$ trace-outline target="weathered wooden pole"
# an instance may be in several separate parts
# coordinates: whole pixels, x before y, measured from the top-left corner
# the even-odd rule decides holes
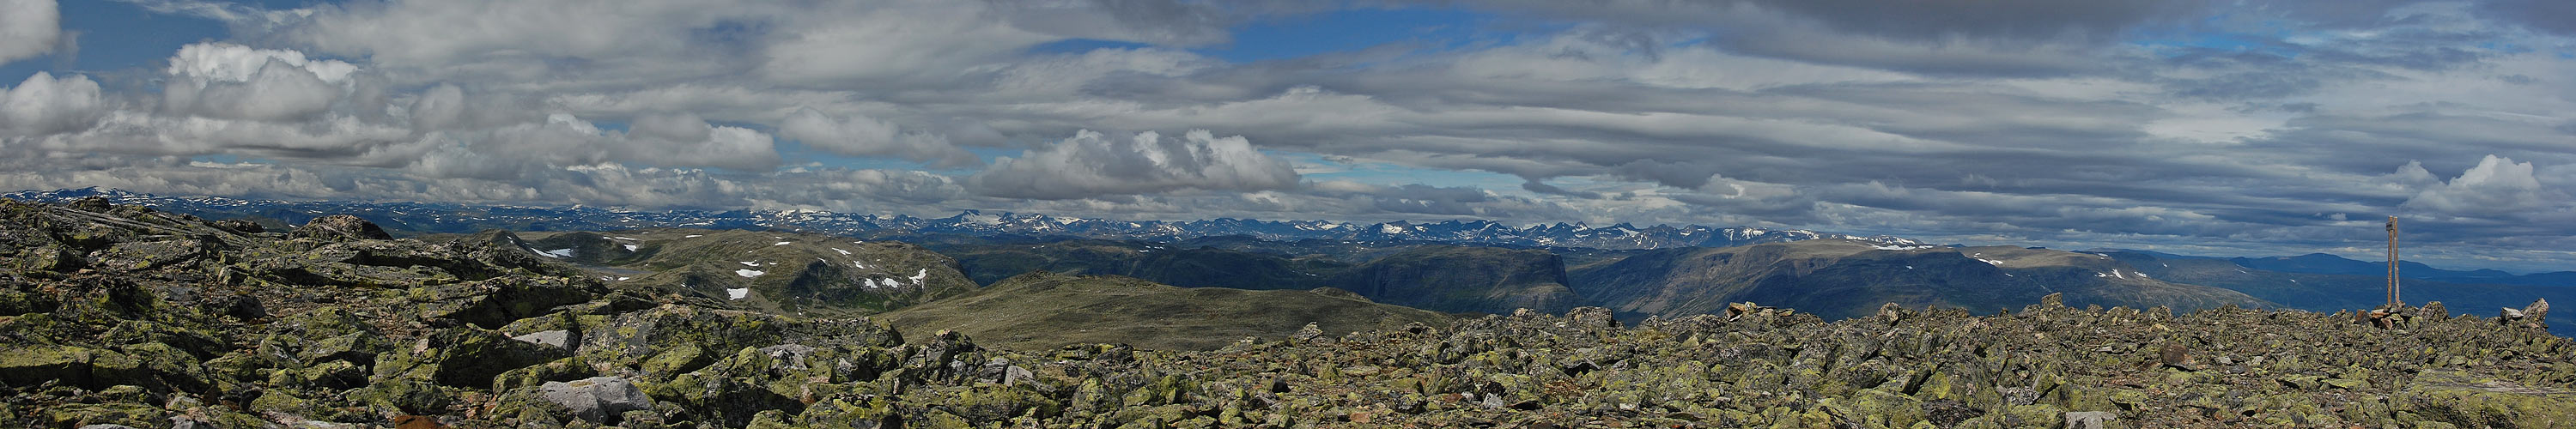
[[[2388,251],[2387,306],[2391,308],[2401,307],[2405,304],[2401,301],[2400,292],[2399,266],[2400,262],[2399,251],[2399,229],[2397,216],[2389,216],[2385,227],[2388,234]]]

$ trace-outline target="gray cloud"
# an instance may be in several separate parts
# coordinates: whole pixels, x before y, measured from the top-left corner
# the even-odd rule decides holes
[[[1108,195],[1154,193],[1188,189],[1250,191],[1279,189],[1295,186],[1300,176],[1285,162],[1256,151],[1245,138],[1238,136],[1220,138],[1205,130],[1192,130],[1177,138],[1166,138],[1153,131],[1139,132],[1131,138],[1115,138],[1084,129],[1073,136],[1041,149],[1024,152],[1019,158],[1006,157],[996,160],[992,166],[968,178],[973,190],[987,196],[1047,199],[1081,198]]]
[[[944,136],[916,131],[907,132],[890,123],[860,115],[853,115],[837,118],[812,109],[801,109],[788,116],[779,126],[781,136],[836,153],[855,156],[891,156],[946,167],[972,166],[981,163],[975,156],[950,144]]]
[[[1786,18],[1812,20],[1834,30],[1896,38],[1936,38],[1954,36],[2029,39],[2072,37],[2102,38],[2137,25],[2189,17],[2206,3],[2201,1],[2131,0],[2064,2],[2041,0],[1986,1],[1961,3],[1927,2],[1891,2],[1860,0],[1719,0],[1697,1],[1625,0],[1555,1],[1517,0],[1489,0],[1464,3],[1528,11],[1556,17],[1577,17],[1637,24],[1690,27],[1734,24],[1749,20]]]
[[[2541,0],[2490,0],[2476,2],[2476,6],[2482,11],[2498,19],[2517,23],[2538,30],[2566,34],[2576,34],[2576,5],[2561,1]]]
[[[2576,175],[2567,140],[2575,61],[2513,46],[2563,46],[2563,30],[2500,13],[2552,16],[2545,5],[2406,1],[2078,2],[1623,1],[1463,1],[1438,4],[1500,14],[1474,37],[1237,64],[1186,49],[1228,44],[1234,25],[1352,5],[1305,2],[1076,1],[740,2],[369,1],[272,12],[238,4],[137,0],[153,10],[227,19],[242,38],[185,47],[164,70],[41,75],[1,96],[0,118],[3,184],[29,188],[104,185],[167,193],[714,208],[803,208],[928,214],[965,207],[1121,218],[1261,217],[1360,220],[1479,217],[1516,222],[1609,221],[1763,225],[1947,239],[2285,253],[2348,247],[2384,213],[2422,218],[2427,256],[2514,258],[2513,267],[2572,258],[2511,251],[2576,246],[2563,190]],[[1070,53],[1036,49],[1076,38],[1142,43]],[[1283,160],[1309,157],[1360,168],[1296,170]],[[1085,130],[1206,130],[1182,135],[1112,136]],[[846,168],[890,161],[921,164],[937,172]],[[1018,151],[986,165],[977,151]]]

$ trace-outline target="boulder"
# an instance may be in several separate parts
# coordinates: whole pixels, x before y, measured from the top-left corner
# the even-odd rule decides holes
[[[2545,320],[2548,310],[2548,304],[2545,299],[2539,299],[2522,309],[2502,308],[2497,323],[2509,326],[2515,326],[2537,328],[2543,328],[2547,326]]]
[[[1619,326],[1611,310],[1603,307],[1591,307],[1587,306],[1573,309],[1567,313],[1567,317],[1574,326],[1579,328],[1595,330],[1615,328]]]
[[[290,236],[330,242],[360,240],[384,240],[393,238],[378,225],[353,215],[340,214],[319,217],[296,229]]]
[[[541,396],[546,400],[570,409],[574,417],[593,423],[609,424],[611,419],[628,411],[653,409],[653,401],[638,387],[621,377],[592,377],[568,382],[547,382],[539,387]]]
[[[1299,342],[1311,341],[1324,335],[1318,324],[1311,322],[1289,337],[1292,339]]]
[[[140,364],[128,356],[112,351],[69,346],[33,346],[29,347],[12,347],[0,351],[0,385],[17,386],[33,386],[48,381],[58,380],[68,384],[92,387],[103,387],[118,384],[131,384],[149,376],[143,373]]]
[[[498,375],[512,370],[545,363],[571,356],[566,350],[511,339],[498,332],[469,327],[452,327],[438,332],[423,340],[406,353],[396,353],[380,360],[376,367],[377,377],[425,377],[445,386],[478,388],[491,386]]]
[[[210,222],[211,225],[221,229],[243,234],[255,234],[267,232],[265,228],[257,223],[249,220],[241,219],[229,219]]]
[[[421,288],[412,290],[415,299],[423,301],[423,315],[439,319],[449,319],[487,328],[498,328],[520,319],[544,315],[561,306],[588,302],[607,291],[603,285],[563,278],[507,276],[483,280]]]
[[[2117,413],[2102,411],[2064,412],[2064,429],[2108,429],[2108,423],[2117,419]]]
[[[562,349],[570,350],[572,346],[578,342],[572,338],[571,332],[567,330],[547,330],[514,337],[512,339],[529,343],[549,346]]]

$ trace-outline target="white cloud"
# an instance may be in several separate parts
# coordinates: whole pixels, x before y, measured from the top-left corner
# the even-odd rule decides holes
[[[87,129],[102,114],[105,104],[102,99],[99,85],[85,76],[73,75],[58,78],[46,72],[37,72],[14,87],[0,89],[0,137],[13,135],[38,136]]]
[[[242,82],[251,81],[274,61],[305,70],[319,79],[331,83],[346,83],[358,67],[345,61],[310,59],[302,52],[290,50],[258,49],[230,43],[195,43],[184,46],[174,54],[164,72],[172,76],[218,82]]]
[[[862,115],[832,116],[810,108],[800,108],[778,126],[780,136],[835,153],[854,156],[890,156],[947,167],[971,166],[980,162],[974,155],[952,145],[943,136],[915,131],[904,131],[894,124]]]
[[[2562,208],[2571,204],[2568,194],[2543,186],[2535,175],[2533,163],[2516,163],[2510,158],[2487,155],[2478,164],[2445,183],[2425,189],[2403,204],[2408,206],[2461,215],[2511,215],[2527,211]],[[2415,163],[2408,165],[2420,169]],[[2402,169],[2400,175],[2408,175]]]
[[[57,45],[61,36],[60,17],[58,6],[54,0],[0,0],[0,64],[51,52]]]
[[[1095,131],[1081,130],[1074,136],[1042,149],[1027,151],[1017,158],[1005,157],[968,179],[978,193],[990,196],[1047,199],[1064,199],[1154,193],[1188,189],[1249,191],[1280,189],[1293,187],[1301,177],[1285,162],[1255,150],[1247,139],[1240,136],[1219,138],[1205,130],[1191,130],[1178,139],[1168,139],[1153,131],[1141,132],[1128,139],[1113,139]]]
[[[176,113],[216,118],[270,121],[285,121],[311,119],[327,111],[339,100],[355,91],[354,75],[359,67],[343,61],[310,59],[297,51],[258,49],[223,43],[200,43],[184,46],[171,58],[165,71],[171,79],[163,85],[164,109]]]
[[[517,162],[528,167],[593,165],[612,161],[641,163],[664,167],[714,167],[756,172],[770,170],[779,165],[780,159],[774,148],[774,139],[768,134],[742,127],[712,125],[690,113],[650,115],[636,119],[628,132],[606,130],[573,114],[551,114],[544,123],[521,124],[492,130],[486,135],[459,137],[468,142],[473,156],[495,158],[491,162]]]

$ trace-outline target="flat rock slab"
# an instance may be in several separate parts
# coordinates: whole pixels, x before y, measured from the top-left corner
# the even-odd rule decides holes
[[[624,378],[602,376],[567,382],[548,382],[540,386],[541,398],[569,408],[575,417],[589,422],[605,424],[610,417],[619,415],[627,411],[652,409],[652,400],[640,389]]]

